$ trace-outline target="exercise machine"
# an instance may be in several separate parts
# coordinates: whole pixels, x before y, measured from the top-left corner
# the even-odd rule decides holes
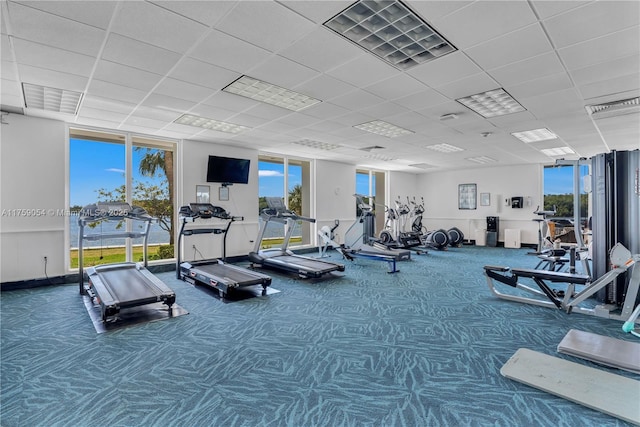
[[[400,248],[412,250],[419,254],[426,253],[426,249],[422,247],[421,233],[412,230],[407,232],[406,227],[410,212],[408,204],[402,204],[399,196],[395,203],[395,209],[385,206],[386,217],[385,228],[379,233],[379,240],[375,243],[379,243],[390,249],[398,249]]]
[[[594,316],[627,321],[632,315],[639,294],[640,280],[639,254],[633,255],[622,244],[618,243],[610,250],[611,270],[593,282],[589,275],[543,270],[513,268],[498,266],[485,266],[484,271],[489,289],[493,294],[502,299],[564,310],[568,313],[577,312]],[[628,282],[624,292],[625,298],[621,304],[600,304],[593,308],[581,306],[584,301],[594,296],[600,291],[609,286],[618,287],[617,278],[628,272]],[[496,282],[504,284],[524,292],[511,294],[504,293],[496,288]],[[530,279],[537,285],[537,289],[519,282],[524,278]],[[566,284],[566,290],[555,290],[548,283]],[[528,294],[533,297],[522,296],[522,293]]]
[[[345,233],[345,245],[350,248],[357,251],[362,254],[387,256],[392,257],[397,261],[407,260],[411,260],[411,251],[403,248],[389,248],[381,244],[377,244],[377,239],[374,238],[374,228],[375,217],[372,206],[364,201],[365,196],[358,194],[354,194],[360,214],[354,223],[349,227]]]
[[[178,255],[176,263],[176,277],[193,285],[200,284],[218,291],[220,298],[224,298],[232,290],[245,287],[258,285],[262,286],[262,295],[266,295],[268,287],[271,283],[271,277],[260,273],[226,263],[226,241],[229,229],[233,222],[242,220],[245,218],[230,215],[224,208],[207,203],[191,203],[190,205],[181,207],[180,212],[181,227],[178,239]],[[185,236],[201,235],[203,234],[223,235],[223,242],[222,259],[207,259],[195,261],[182,261],[182,241]],[[193,223],[197,220],[213,219],[226,221],[226,227],[187,228],[187,224]]]
[[[537,247],[535,252],[531,252],[528,254],[537,255],[543,254],[544,249],[552,247],[552,242],[546,239],[547,229],[548,231],[547,217],[552,216],[556,214],[556,206],[554,205],[552,210],[544,211],[546,210],[540,210],[539,204],[536,209],[533,213],[539,216],[532,220],[538,223],[538,238]]]
[[[260,227],[254,250],[248,254],[252,265],[257,265],[267,268],[288,272],[296,273],[302,278],[318,278],[328,273],[336,271],[341,272],[345,270],[345,265],[294,254],[288,247],[291,236],[298,221],[305,221],[314,223],[315,219],[300,216],[286,208],[282,199],[278,197],[266,197],[267,206],[261,213],[262,223]],[[261,249],[267,227],[272,222],[286,225],[286,231],[281,248]]]
[[[381,255],[377,254],[371,254],[363,252],[359,249],[354,249],[349,247],[344,244],[339,244],[334,241],[334,231],[339,225],[339,220],[336,219],[333,227],[324,226],[317,232],[322,241],[322,245],[319,249],[322,257],[326,254],[326,250],[330,247],[339,252],[343,257],[343,258],[353,262],[355,258],[360,258],[386,262],[388,266],[388,273],[395,273],[400,271],[396,267],[396,258],[392,256]]]
[[[446,231],[449,238],[449,245],[452,247],[460,247],[463,243],[464,239],[464,235],[462,231],[456,227],[453,227]]]
[[[167,305],[169,314],[172,315],[172,307],[177,297],[170,288],[147,269],[148,261],[148,240],[151,224],[158,221],[149,215],[145,209],[122,202],[101,202],[83,207],[78,219],[79,229],[78,247],[79,263],[79,290],[81,295],[87,295],[96,304],[100,306],[102,322],[116,322],[121,310],[160,302]],[[84,241],[97,241],[106,238],[139,238],[143,238],[143,263],[127,262],[106,264],[84,268]],[[143,225],[142,230],[129,231],[125,230],[106,233],[88,233],[87,229],[104,221],[126,221]],[[89,281],[85,284],[84,273]]]

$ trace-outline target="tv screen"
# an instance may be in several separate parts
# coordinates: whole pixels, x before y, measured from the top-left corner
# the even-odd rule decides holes
[[[209,156],[207,171],[207,182],[248,184],[250,160],[215,156]]]

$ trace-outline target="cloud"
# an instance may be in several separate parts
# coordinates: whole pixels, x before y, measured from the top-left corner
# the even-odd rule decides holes
[[[125,170],[116,168],[108,168],[104,171],[120,173],[124,174],[125,172]]]
[[[260,170],[259,173],[259,177],[283,177],[284,175],[282,172],[270,170]]]

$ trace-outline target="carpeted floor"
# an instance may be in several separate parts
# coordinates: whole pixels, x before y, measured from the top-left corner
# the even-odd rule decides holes
[[[620,322],[497,300],[488,290],[482,268],[484,264],[534,267],[538,259],[526,254],[529,250],[466,246],[442,252],[433,251],[398,264],[399,274],[386,274],[386,264],[362,259],[348,265],[344,274],[317,280],[304,280],[270,271],[277,294],[224,303],[213,293],[175,279],[173,271],[157,275],[177,293],[177,303],[190,314],[97,334],[74,284],[1,293],[1,425],[5,427],[46,426],[466,426],[623,426],[624,422],[502,377],[498,370],[518,348],[523,347],[592,366],[589,362],[556,353],[556,346],[570,328],[626,339]],[[637,379],[633,374],[609,369],[615,373]]]

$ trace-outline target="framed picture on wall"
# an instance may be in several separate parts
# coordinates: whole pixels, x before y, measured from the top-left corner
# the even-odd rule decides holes
[[[480,193],[480,205],[483,206],[490,206],[490,193]]]
[[[459,196],[458,198],[459,202],[459,210],[469,210],[476,209],[477,201],[477,184],[459,184],[459,190],[458,188]]]

